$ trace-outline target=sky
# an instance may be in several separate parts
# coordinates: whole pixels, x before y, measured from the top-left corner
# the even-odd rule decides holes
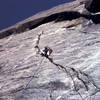
[[[69,2],[74,0],[0,0],[0,30],[6,28],[15,24],[18,23],[18,22],[23,20],[41,11],[43,11],[58,5],[64,3]]]

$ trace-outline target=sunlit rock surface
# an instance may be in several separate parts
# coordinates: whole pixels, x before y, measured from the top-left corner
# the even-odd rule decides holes
[[[80,16],[76,17],[73,14],[74,18],[70,20],[68,19],[64,20],[65,17],[63,16],[60,17],[60,21],[59,22],[59,17],[55,20],[50,21],[39,25],[35,28],[27,30],[23,30],[26,32],[22,32],[19,34],[14,34],[7,36],[2,37],[0,40],[0,100],[83,100],[96,100],[100,100],[100,24],[95,24],[91,19],[86,17],[87,16]],[[53,52],[49,58],[53,58],[53,61],[58,64],[62,65],[69,73],[68,72],[67,74],[65,70],[60,67],[59,68],[52,63],[47,59],[45,57],[41,57],[37,52],[35,45],[36,47],[39,34],[41,34],[39,42],[39,48],[41,49],[46,46],[48,46],[52,48]],[[84,5],[85,4],[76,6],[76,2],[76,1],[71,4],[72,5],[75,6],[75,9],[71,6],[69,8],[70,11],[74,11],[76,9],[76,11],[82,13],[82,10],[84,10]],[[33,79],[24,91],[23,93],[23,90],[33,74],[35,76]],[[41,64],[40,69],[37,72],[37,67],[38,69],[40,62]],[[71,68],[75,69],[75,71],[71,70]],[[64,5],[68,7],[69,4]],[[58,6],[63,8],[63,4],[62,6]],[[4,33],[7,33],[5,29]],[[69,74],[70,73],[72,77],[72,79]],[[71,15],[68,12],[69,16]],[[41,62],[43,59],[42,64]],[[52,11],[54,10],[49,10]]]

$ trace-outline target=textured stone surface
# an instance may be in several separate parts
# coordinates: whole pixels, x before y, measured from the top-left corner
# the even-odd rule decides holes
[[[74,1],[76,2],[67,3],[69,4],[66,3],[55,7],[50,9],[51,10],[44,11],[37,14],[21,22],[17,23],[17,24],[10,27],[6,29],[0,31],[0,38],[8,36],[12,34],[14,34],[24,32],[31,29],[36,27],[42,24],[42,23],[46,23],[42,20],[45,20],[45,18],[50,16],[54,14],[66,11],[80,11],[81,13],[83,6],[84,5],[79,3],[81,2],[78,1]],[[47,19],[46,22],[48,21]]]
[[[99,6],[100,2],[99,0],[86,0],[86,5],[85,6],[90,12],[97,13],[95,12],[100,12],[100,4]]]
[[[0,39],[0,100],[83,100],[95,100],[99,100],[100,98],[100,43],[100,24],[95,24],[88,19],[84,18],[86,17],[81,17],[70,20],[66,20],[55,22],[56,21],[51,21],[47,23],[42,24],[35,28],[25,32],[23,32],[19,34],[13,34],[7,37]],[[44,46],[48,46],[52,48],[53,52],[50,58],[53,58],[53,62],[48,59],[44,58],[44,59],[39,70],[35,71],[37,70],[39,64],[43,58],[37,53],[37,49],[35,47],[37,44],[37,42],[39,34],[41,34],[39,41],[39,47],[41,50]],[[28,86],[25,90],[23,93],[23,90],[30,79],[32,75],[34,75],[35,72],[35,76]],[[78,11],[83,10],[79,6],[75,7],[76,11]],[[76,5],[76,1],[73,3],[71,3]],[[69,7],[70,11],[71,10],[73,9]]]

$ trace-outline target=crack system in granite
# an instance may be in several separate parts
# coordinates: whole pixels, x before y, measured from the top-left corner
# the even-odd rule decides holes
[[[90,80],[90,78],[89,78],[90,76],[84,72],[83,72],[79,70],[78,72],[75,68],[72,68],[67,66],[65,67],[59,64],[55,63],[52,58],[49,57],[48,58],[46,57],[51,63],[58,67],[60,70],[64,71],[66,74],[69,75],[73,82],[73,85],[74,85],[74,90],[79,94],[82,100],[86,100],[87,97],[90,97],[91,98],[92,95],[94,94],[87,96],[84,92],[85,95],[86,95],[86,98],[84,99],[79,91],[80,90],[80,87],[78,87],[76,86],[76,83],[74,79],[73,75],[71,75],[70,71],[72,71],[79,81],[80,80],[83,84],[85,86],[86,91],[88,92],[89,88],[88,88],[88,85],[87,82],[83,80],[80,76],[82,75],[82,76],[85,76],[87,79],[88,80],[88,83],[91,83],[98,90],[98,92],[100,91],[99,87],[95,84],[94,80],[92,79],[92,81]],[[42,34],[38,34],[38,37],[35,48],[37,48],[38,49],[38,54],[40,54],[39,41],[40,41],[40,38],[43,33],[42,31]],[[51,98],[51,100],[54,100],[52,99],[52,92],[50,93],[50,98]],[[68,69],[70,69],[68,70]],[[79,88],[77,89],[77,88]],[[84,90],[85,91],[85,90]],[[89,94],[89,93],[88,94]]]

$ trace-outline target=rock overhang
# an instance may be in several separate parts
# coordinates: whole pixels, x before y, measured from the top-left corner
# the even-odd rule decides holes
[[[63,21],[60,22],[60,18],[64,18],[66,16],[62,14],[61,13],[62,17],[58,18],[58,23],[51,22],[45,23],[31,30],[24,32],[20,32],[23,34],[19,34],[8,36],[10,37],[0,39],[0,45],[1,43],[0,50],[1,50],[0,55],[0,62],[1,66],[0,79],[2,79],[2,82],[0,82],[1,89],[0,94],[0,99],[9,100],[16,100],[16,98],[22,96],[21,100],[26,100],[24,99],[30,100],[32,99],[37,100],[41,100],[53,98],[54,100],[65,99],[73,99],[73,98],[81,100],[81,99],[77,94],[77,93],[73,87],[73,82],[72,80],[66,72],[67,70],[72,74],[73,78],[75,81],[76,88],[81,94],[85,99],[85,93],[90,97],[94,97],[94,94],[96,97],[94,98],[99,98],[99,96],[96,96],[99,92],[100,76],[99,72],[100,66],[99,68],[100,56],[99,58],[100,52],[100,40],[100,31],[99,27],[100,25],[88,25],[84,26],[88,29],[91,29],[86,32],[86,33],[79,29],[82,24],[82,21],[80,17],[80,14],[76,12],[74,15],[79,16],[75,19],[66,21],[67,20]],[[53,64],[47,59],[43,62],[39,71],[34,78],[31,83],[32,84],[29,84],[27,90],[26,88],[25,94],[22,94],[22,91],[25,85],[30,78],[32,74],[36,71],[37,67],[37,66],[41,60],[42,57],[36,53],[35,45],[38,45],[35,43],[39,43],[39,45],[40,49],[44,47],[46,45],[50,46],[53,50],[53,54],[51,56],[54,60]],[[52,16],[56,16],[55,13],[51,14],[49,20]],[[79,6],[76,8],[80,10]],[[57,68],[57,66],[61,67],[62,68]],[[68,15],[71,12],[67,12]],[[19,25],[20,29],[22,28]],[[43,34],[40,33],[43,31]],[[37,37],[41,35],[41,37]],[[39,38],[39,42],[37,41]],[[73,14],[72,12],[71,15]]]

